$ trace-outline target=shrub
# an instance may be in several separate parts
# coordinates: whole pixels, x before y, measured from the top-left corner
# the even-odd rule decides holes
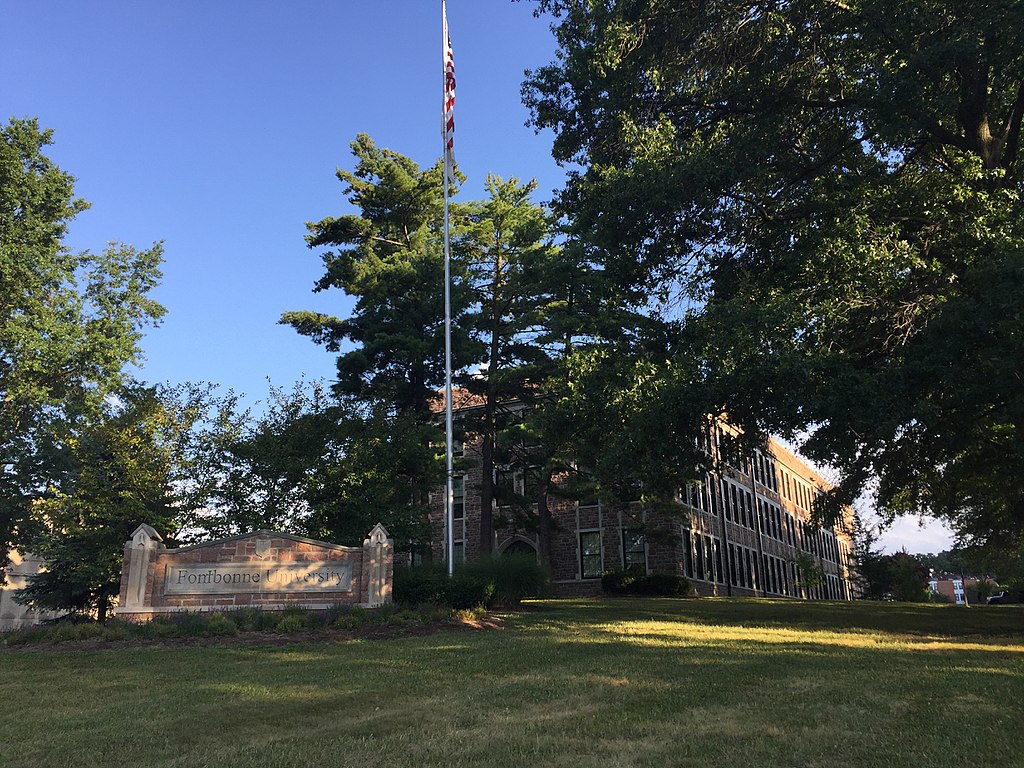
[[[61,623],[53,628],[48,638],[53,642],[80,641],[100,637],[103,635],[103,626],[97,623]]]
[[[463,572],[489,582],[493,585],[493,592],[488,604],[509,607],[518,605],[524,598],[539,597],[543,594],[549,582],[548,573],[533,555],[501,555],[482,558],[467,564],[463,568]]]
[[[675,573],[655,572],[637,580],[637,594],[660,596],[684,596],[690,594],[690,582],[684,577]]]
[[[141,632],[144,636],[158,639],[161,638],[170,638],[179,636],[179,627],[166,621],[161,618],[157,618],[142,626]]]
[[[282,617],[277,624],[277,631],[286,633],[300,631],[306,627],[305,618],[302,616],[293,614]]]
[[[237,635],[239,631],[238,626],[223,614],[219,613],[215,613],[210,615],[206,624],[206,630],[209,635],[226,636]]]
[[[462,622],[471,622],[481,619],[485,614],[485,610],[479,607],[476,608],[466,609],[452,611],[451,617],[457,621]]]
[[[602,587],[606,593],[616,595],[675,596],[686,596],[691,594],[691,584],[685,577],[674,573],[656,572],[645,574],[632,570],[616,570],[605,573],[602,577]]]
[[[102,636],[105,641],[121,641],[126,640],[136,634],[133,626],[126,622],[115,620],[108,620],[102,627]]]
[[[236,625],[239,631],[244,632],[270,630],[275,629],[281,616],[276,611],[266,611],[260,608],[251,607],[234,609],[223,614],[226,618]]]
[[[395,568],[393,582],[393,598],[398,603],[415,605],[431,603],[443,603],[448,577],[443,565],[422,565],[408,568]]]
[[[493,581],[483,576],[458,570],[446,583],[441,595],[440,602],[455,609],[465,609],[488,605],[493,597],[495,588]]]
[[[21,627],[2,634],[3,645],[14,646],[44,642],[47,638],[49,630],[44,627]]]
[[[361,617],[351,614],[338,616],[333,623],[333,626],[338,629],[347,630],[353,630],[362,626],[365,622]]]
[[[632,592],[638,577],[638,572],[631,570],[620,570],[609,571],[603,574],[601,578],[603,591],[608,594],[617,595],[628,594]]]
[[[512,556],[499,556],[483,558],[458,567],[450,579],[443,564],[396,569],[394,579],[394,597],[396,602],[408,605],[438,604],[457,609],[466,609],[492,605],[513,606],[519,604],[523,598],[541,596],[549,581],[547,571],[530,555]]]

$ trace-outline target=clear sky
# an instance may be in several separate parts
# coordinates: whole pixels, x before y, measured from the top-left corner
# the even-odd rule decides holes
[[[440,116],[442,92],[440,0],[326,0],[297,2],[178,0],[170,3],[18,1],[0,0],[0,118],[36,116],[56,134],[50,157],[78,178],[77,193],[93,204],[71,227],[69,245],[98,251],[110,239],[145,247],[157,239],[165,242],[164,280],[155,297],[169,309],[165,321],[143,341],[147,359],[141,377],[153,381],[210,380],[256,399],[265,396],[267,377],[280,386],[302,377],[332,377],[335,357],[276,321],[283,311],[308,308],[345,316],[350,305],[341,292],[310,293],[322,271],[319,256],[304,245],[305,222],[349,210],[334,169],[353,167],[348,144],[359,132],[428,166],[441,154]],[[539,179],[538,201],[548,199],[562,174],[550,156],[551,139],[525,127],[528,114],[519,97],[524,69],[548,63],[554,46],[547,22],[532,17],[533,4],[501,0],[449,0],[448,14],[457,72],[456,159],[468,179],[460,198],[481,197],[486,173]]]
[[[347,144],[360,132],[426,166],[440,156],[441,64],[440,0],[303,0],[288,3],[259,0],[177,0],[160,4],[114,0],[0,0],[0,118],[35,116],[56,135],[48,156],[78,178],[77,193],[93,204],[71,227],[68,243],[74,250],[99,250],[110,240],[145,247],[158,240],[165,241],[164,280],[154,296],[169,309],[164,322],[143,340],[147,361],[140,377],[150,381],[210,381],[248,396],[249,403],[266,396],[267,380],[285,386],[301,377],[331,379],[335,357],[276,321],[284,310],[313,309],[345,317],[352,304],[339,292],[310,293],[322,271],[319,257],[304,246],[305,223],[349,210],[334,169],[353,167]],[[551,137],[524,126],[529,114],[519,99],[524,70],[549,63],[555,45],[546,20],[532,17],[533,3],[507,0],[448,0],[448,16],[457,73],[456,158],[467,179],[461,198],[480,197],[487,172],[539,180],[538,201],[547,200],[564,176],[550,156]],[[888,550],[936,551],[948,545],[948,535],[908,520],[883,540]]]

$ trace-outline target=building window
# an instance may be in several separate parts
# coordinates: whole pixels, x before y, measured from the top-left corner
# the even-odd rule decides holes
[[[523,469],[523,493],[527,504],[531,504],[536,503],[540,495],[541,466],[530,466]]]
[[[460,519],[464,517],[465,499],[465,476],[460,475],[452,477],[453,509],[453,519]]]
[[[638,529],[624,529],[622,533],[623,539],[623,562],[626,569],[635,569],[647,573],[647,559],[644,533]]]
[[[694,575],[693,566],[693,559],[691,533],[687,528],[682,531],[682,552],[685,576],[692,579]]]
[[[589,531],[579,533],[581,575],[583,579],[598,578],[602,575],[602,556],[601,535],[599,531]]]
[[[453,543],[453,564],[460,564],[465,562],[465,546],[463,541],[457,541]]]
[[[498,506],[508,506],[512,504],[517,494],[516,472],[510,468],[501,468],[495,470],[494,493],[495,499]]]
[[[726,583],[727,579],[723,565],[723,560],[721,548],[718,539],[713,539],[713,548],[716,571],[716,581],[720,583]]]

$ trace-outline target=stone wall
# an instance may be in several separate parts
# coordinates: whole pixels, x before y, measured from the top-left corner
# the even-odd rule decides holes
[[[392,601],[393,543],[379,523],[360,547],[347,547],[277,532],[261,531],[177,549],[167,549],[155,530],[142,524],[126,544],[117,616],[128,620],[145,621],[155,615],[186,611],[220,611],[246,607],[278,610],[290,607],[326,608],[340,604],[371,607]]]
[[[38,612],[20,604],[15,599],[16,591],[28,586],[28,579],[43,570],[45,565],[40,558],[31,554],[23,554],[17,551],[11,551],[9,564],[5,571],[6,583],[0,587],[0,631],[4,631],[33,625],[59,616],[60,612]]]

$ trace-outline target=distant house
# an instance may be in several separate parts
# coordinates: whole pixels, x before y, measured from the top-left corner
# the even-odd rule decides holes
[[[0,587],[0,631],[4,631],[33,625],[58,616],[55,612],[40,613],[20,604],[15,601],[15,592],[27,586],[28,579],[43,570],[43,560],[31,554],[23,555],[16,551],[11,551],[11,564],[5,570],[6,584]]]
[[[962,605],[971,600],[970,595],[965,600],[965,595],[969,589],[973,595],[977,595],[977,585],[982,581],[992,581],[987,577],[963,576],[944,573],[936,573],[928,582],[930,590],[936,594],[943,595],[952,602]]]

